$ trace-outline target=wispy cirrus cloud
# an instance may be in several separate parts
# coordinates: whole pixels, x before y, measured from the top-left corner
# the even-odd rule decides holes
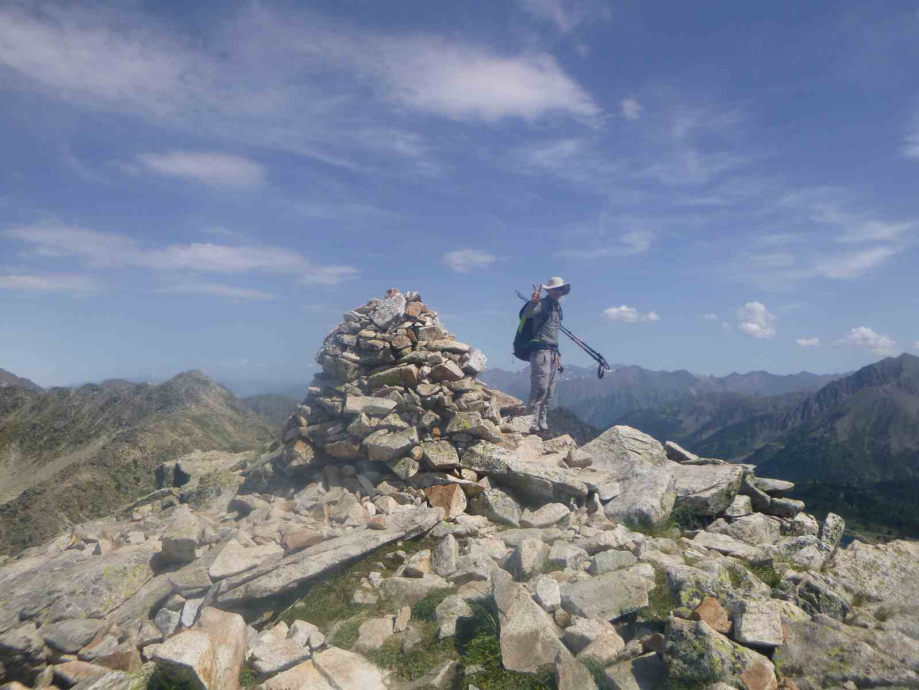
[[[820,341],[819,337],[814,337],[806,338],[802,337],[797,339],[796,342],[798,346],[809,348],[814,348],[820,346]]]
[[[487,252],[466,248],[445,253],[442,258],[443,263],[456,273],[468,273],[474,270],[487,268],[497,260],[496,256]]]
[[[160,175],[194,180],[213,187],[237,189],[252,189],[261,185],[265,178],[265,169],[261,164],[240,156],[211,152],[172,151],[161,154],[151,153],[137,154],[136,161],[145,169]]]
[[[30,274],[14,273],[6,274],[0,273],[0,290],[52,292],[66,293],[75,296],[88,296],[101,290],[101,283],[93,276],[77,274]]]
[[[190,281],[164,285],[154,291],[162,294],[201,294],[238,299],[244,301],[264,301],[277,299],[275,295],[262,291],[237,287],[211,282]]]
[[[612,16],[612,12],[606,4],[593,0],[518,0],[519,4],[525,11],[538,19],[550,22],[560,31],[566,34],[573,31],[589,20],[609,20]]]
[[[656,312],[652,311],[644,313],[639,312],[636,308],[625,305],[617,307],[611,307],[604,310],[602,316],[605,320],[613,322],[635,323],[636,322],[656,322],[660,320],[660,316]]]
[[[703,315],[703,320],[715,323],[719,320],[717,315],[713,313],[708,313]]]
[[[379,32],[336,21],[307,9],[286,9],[283,13],[264,4],[246,3],[197,35],[157,21],[139,7],[95,3],[61,4],[38,0],[33,3],[11,3],[0,7],[0,65],[18,73],[17,87],[34,91],[53,103],[65,102],[87,112],[112,114],[218,141],[254,145],[312,157],[334,165],[393,174],[391,167],[400,162],[422,175],[439,171],[431,144],[419,133],[410,112],[455,120],[494,122],[507,119],[535,120],[552,114],[597,126],[603,111],[591,95],[548,53],[529,50],[502,50],[449,35]],[[234,173],[217,176],[211,161],[153,153],[140,162],[166,174],[179,174],[206,181],[250,185],[261,176],[254,168],[236,163]]]
[[[836,341],[836,346],[848,346],[866,348],[875,354],[881,356],[889,356],[897,354],[902,350],[895,340],[885,335],[881,334],[866,326],[861,326],[852,329],[842,338]]]
[[[353,266],[318,265],[302,254],[284,248],[267,245],[228,245],[209,242],[167,245],[162,247],[150,248],[127,236],[64,225],[38,225],[16,227],[0,232],[0,237],[17,241],[26,245],[22,255],[26,257],[57,258],[77,258],[96,268],[138,267],[157,272],[182,272],[236,274],[260,273],[265,274],[299,274],[301,283],[318,285],[335,285],[358,275],[358,270]],[[220,294],[214,289],[210,294]]]
[[[629,120],[637,120],[641,119],[643,107],[635,97],[630,97],[620,101],[620,112],[622,116]]]

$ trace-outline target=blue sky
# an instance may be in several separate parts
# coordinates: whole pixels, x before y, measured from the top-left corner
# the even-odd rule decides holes
[[[513,293],[556,274],[572,282],[565,323],[614,362],[715,374],[764,368],[778,373],[842,371],[919,347],[916,241],[919,224],[919,10],[914,2],[665,3],[521,0],[492,3],[375,2],[51,2],[0,0],[0,366],[47,386],[117,376],[162,378],[195,366],[223,380],[306,381],[321,339],[346,311],[392,286],[419,291],[460,339],[482,347],[494,368],[516,366],[509,353],[519,303]],[[572,347],[566,347],[569,362],[590,363]]]

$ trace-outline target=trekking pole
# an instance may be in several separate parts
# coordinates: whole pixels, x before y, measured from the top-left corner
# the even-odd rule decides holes
[[[580,347],[593,359],[598,363],[598,367],[597,374],[599,379],[603,378],[606,371],[610,371],[611,368],[603,355],[589,346],[576,336],[568,329],[560,324],[559,329],[576,344]],[[525,302],[531,301],[518,291],[515,291],[518,297]]]

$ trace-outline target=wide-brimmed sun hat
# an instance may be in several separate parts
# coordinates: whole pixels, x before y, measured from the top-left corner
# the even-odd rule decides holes
[[[567,295],[570,291],[570,284],[565,282],[561,277],[555,276],[556,277],[551,277],[547,283],[542,285],[542,288],[547,291],[555,289],[559,289],[562,291],[562,295]]]

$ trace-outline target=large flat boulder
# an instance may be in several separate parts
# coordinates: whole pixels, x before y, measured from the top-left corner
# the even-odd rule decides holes
[[[200,690],[235,690],[238,686],[239,675],[247,648],[247,627],[241,616],[212,608],[206,608],[201,613],[201,622],[198,627],[182,632],[156,647],[153,657],[158,669],[172,682]]]
[[[552,617],[536,604],[525,587],[514,582],[509,574],[498,569],[492,576],[492,593],[499,612],[500,643],[503,666],[508,670],[531,673],[546,667],[553,667],[560,653],[564,658],[570,658],[571,654],[556,634]]]
[[[500,484],[511,488],[525,496],[543,501],[550,501],[556,498],[568,496],[588,496],[588,487],[579,477],[577,471],[559,467],[557,462],[541,457],[529,458],[521,451],[513,451],[486,441],[481,441],[464,449],[460,457],[460,466],[495,480]]]
[[[739,466],[730,464],[720,465],[688,465],[674,464],[667,467],[676,480],[675,490],[676,496],[675,504],[695,515],[712,516],[720,514],[731,505],[741,486],[744,470]]]
[[[316,668],[334,690],[387,690],[382,673],[377,667],[360,655],[341,649],[332,647],[314,656],[312,661]]]
[[[417,508],[413,510],[387,516],[387,528],[383,530],[355,530],[335,539],[328,540],[288,556],[281,560],[225,580],[216,601],[227,607],[245,607],[249,600],[266,598],[287,592],[323,575],[333,569],[362,557],[382,546],[397,540],[411,538],[428,531],[443,520],[443,511],[436,508]]]
[[[648,592],[654,587],[641,565],[632,568],[612,572],[575,583],[562,585],[561,590],[562,607],[571,615],[606,620],[612,620],[626,614],[635,612],[648,604]]]

